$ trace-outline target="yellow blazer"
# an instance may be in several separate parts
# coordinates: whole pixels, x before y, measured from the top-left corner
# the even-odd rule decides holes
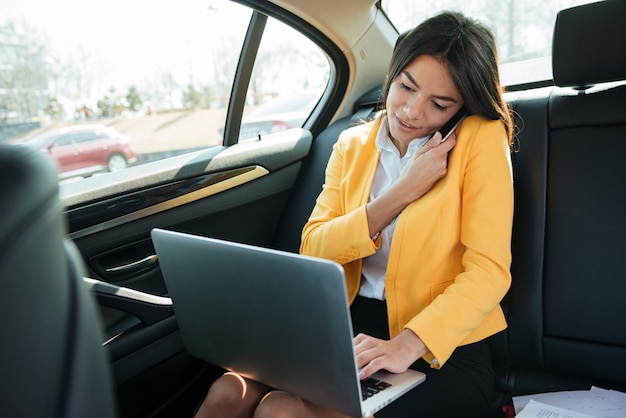
[[[511,237],[513,210],[513,185],[510,153],[503,124],[499,121],[489,121],[477,116],[469,116],[457,129],[457,143],[449,155],[448,173],[425,195],[405,208],[399,216],[391,245],[385,282],[390,334],[394,337],[405,328],[413,330],[431,351],[424,358],[435,368],[442,367],[457,346],[476,342],[506,328],[506,322],[499,303],[510,287]],[[357,296],[360,284],[362,259],[374,253],[380,246],[380,237],[372,241],[369,234],[365,210],[379,157],[375,141],[381,123],[380,119],[344,131],[335,145],[327,167],[325,183],[310,217],[302,232],[301,253],[336,261],[344,266],[350,303]]]

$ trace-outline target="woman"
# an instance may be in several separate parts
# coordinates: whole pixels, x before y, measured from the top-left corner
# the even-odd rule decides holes
[[[484,417],[487,413],[494,378],[486,338],[507,327],[499,303],[510,286],[510,244],[513,208],[513,194],[510,155],[513,133],[512,119],[501,94],[494,37],[486,27],[458,13],[445,12],[426,21],[410,32],[394,51],[384,91],[384,108],[377,120],[342,132],[328,163],[325,184],[302,234],[301,253],[334,260],[344,265],[354,328],[358,334],[354,340],[361,379],[382,369],[399,373],[410,367],[427,373],[426,381],[375,415],[378,417]],[[226,374],[212,386],[198,416],[287,417],[326,417],[338,415],[283,392],[274,391],[233,374]],[[444,143],[438,130],[464,106],[470,115]]]

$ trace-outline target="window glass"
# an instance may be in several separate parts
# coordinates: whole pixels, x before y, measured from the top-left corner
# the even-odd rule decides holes
[[[0,22],[0,142],[25,143],[43,133],[53,133],[67,126],[86,125],[103,125],[112,127],[129,138],[123,141],[132,148],[125,153],[129,164],[139,164],[166,156],[216,145],[220,142],[219,127],[223,125],[237,63],[251,14],[251,9],[226,0],[183,0],[176,2],[141,0],[111,0],[101,7],[79,0],[3,0]],[[101,159],[106,162],[110,156],[102,154]],[[102,173],[109,172],[104,163]]]
[[[228,0],[184,0],[180,2],[156,2],[148,0],[112,0],[96,12],[90,4],[77,0],[5,0],[0,20],[0,141],[28,144],[45,152],[50,150],[39,147],[42,134],[56,135],[63,128],[80,125],[84,135],[108,134],[102,131],[102,125],[114,128],[124,136],[126,166],[135,165],[178,154],[221,144],[223,128],[235,73],[252,10]],[[319,99],[329,79],[330,67],[327,58],[315,44],[289,26],[269,18],[265,29],[248,92],[240,136],[241,140],[301,126]],[[79,171],[72,173],[68,167],[78,166],[71,161],[58,162],[64,179],[108,172],[108,164],[99,164],[101,170],[85,170],[82,163]],[[115,151],[109,147],[97,159],[107,162]]]
[[[412,28],[419,22],[443,10],[459,10],[484,22],[492,28],[497,37],[502,83],[506,86],[549,80],[552,78],[550,57],[551,53],[552,35],[556,15],[559,10],[593,1],[594,0],[507,0],[500,1],[486,0],[440,0],[435,2],[426,0],[383,0],[381,5],[400,33]]]
[[[59,136],[57,140],[55,142],[56,146],[61,147],[72,145],[76,142],[76,138],[75,134],[68,134],[60,136]]]
[[[302,126],[321,96],[329,80],[330,70],[329,61],[320,48],[300,33],[276,20],[269,17],[266,25],[253,70],[240,131],[239,140],[259,139],[266,135]]]
[[[82,143],[92,142],[106,137],[102,132],[98,131],[93,131],[95,132],[84,132],[80,134],[79,135],[79,142]]]

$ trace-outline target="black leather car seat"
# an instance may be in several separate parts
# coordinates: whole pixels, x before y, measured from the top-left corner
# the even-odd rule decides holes
[[[620,53],[626,33],[622,20],[626,13],[626,1],[606,0],[560,11],[556,21],[553,42],[553,76],[556,87],[520,93],[513,105],[524,125],[519,138],[520,152],[514,154],[515,210],[513,237],[513,279],[507,311],[509,327],[497,348],[504,355],[500,360],[499,389],[511,395],[563,390],[588,389],[591,385],[622,390],[626,390],[626,305],[624,299],[626,288],[623,239],[626,232],[626,197],[624,156],[626,152],[626,55]]]
[[[73,244],[65,239],[65,226],[58,194],[58,177],[54,164],[44,155],[18,145],[0,144],[0,181],[2,216],[0,220],[0,277],[3,300],[0,306],[0,328],[2,332],[2,344],[0,360],[0,377],[2,384],[0,395],[0,415],[10,417],[110,417],[117,416],[110,374],[102,344],[101,325],[93,303],[82,279],[82,264]]]

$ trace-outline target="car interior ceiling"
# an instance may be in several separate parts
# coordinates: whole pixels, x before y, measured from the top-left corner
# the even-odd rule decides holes
[[[508,322],[508,329],[490,338],[496,370],[496,393],[493,416],[499,416],[501,404],[510,404],[512,395],[600,387],[626,390],[626,307],[623,296],[626,292],[626,267],[623,262],[623,238],[626,234],[626,191],[622,183],[626,173],[622,158],[626,153],[626,55],[620,53],[626,33],[621,17],[626,16],[626,2],[610,0],[560,11],[555,24],[553,50],[554,87],[510,93],[506,96],[517,118],[519,150],[513,154],[515,201],[513,240],[512,288],[502,303]],[[81,275],[71,272],[77,257],[64,243],[61,215],[56,182],[41,183],[41,178],[55,179],[46,171],[46,164],[28,154],[16,156],[2,146],[0,156],[16,163],[3,165],[4,179],[5,202],[23,207],[2,220],[3,251],[0,260],[0,277],[21,277],[11,283],[9,303],[3,304],[3,328],[11,330],[18,313],[22,331],[13,334],[8,354],[2,357],[2,370],[12,370],[6,378],[17,409],[46,407],[64,412],[63,416],[114,416],[110,379],[97,338],[94,307],[82,299],[87,293],[79,285]],[[355,104],[355,114],[336,121],[314,139],[280,221],[272,246],[297,253],[301,230],[322,187],[326,164],[339,133],[357,121],[368,117],[376,106],[379,88],[373,89]],[[141,303],[149,318],[153,309],[164,310],[162,301],[138,294],[127,295],[113,286],[92,286],[92,292],[130,298],[129,306]],[[28,358],[28,364],[11,363],[26,346],[47,346],[45,356]],[[34,194],[28,187],[8,188],[14,177],[33,185]],[[37,406],[29,399],[33,392],[43,393],[46,405]],[[25,256],[42,257],[45,275]],[[27,219],[38,211],[47,211],[40,221],[27,225]],[[19,306],[41,306],[36,318]],[[22,377],[35,374],[44,376],[36,382]],[[73,314],[79,323],[69,326],[67,320]],[[66,351],[73,353],[79,365],[69,360]],[[57,311],[43,323],[38,319]],[[156,315],[156,322],[168,320]],[[55,273],[46,266],[57,266]]]

